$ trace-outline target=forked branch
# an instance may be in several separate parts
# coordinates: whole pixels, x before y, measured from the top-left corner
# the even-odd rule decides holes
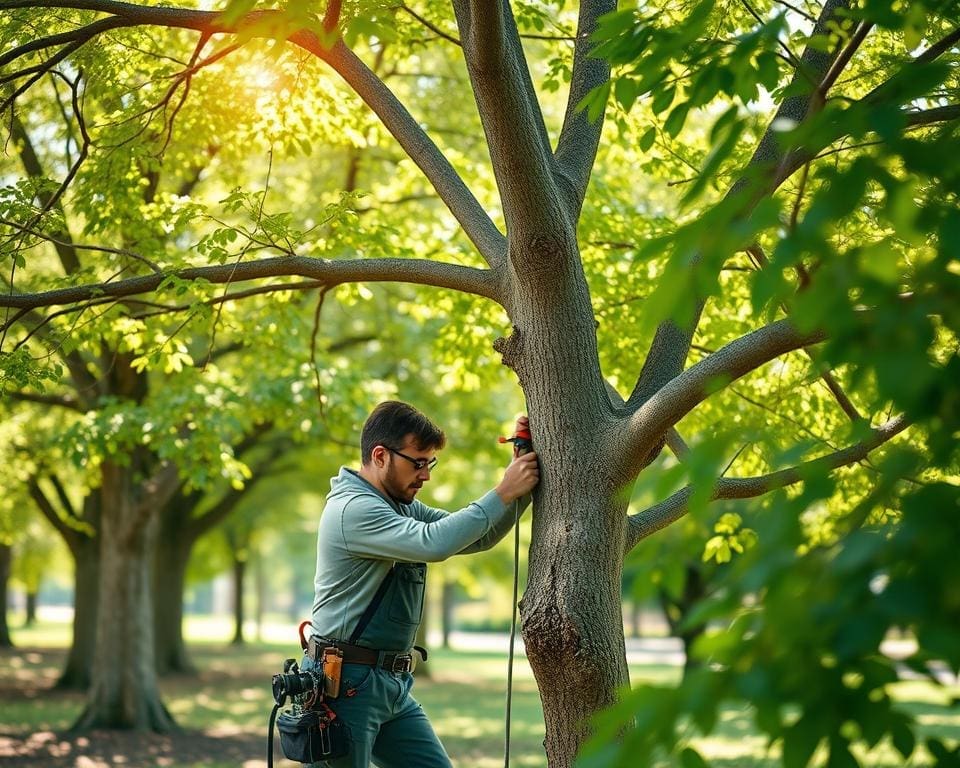
[[[801,482],[829,471],[861,461],[872,451],[906,429],[911,423],[901,415],[872,430],[865,439],[845,448],[790,468],[758,476],[741,478],[717,478],[712,490],[710,500],[755,498],[777,489]],[[688,512],[690,499],[694,491],[693,486],[686,486],[661,502],[633,515],[628,516],[625,552],[629,552],[637,543],[681,518]]]
[[[616,446],[611,460],[618,469],[616,476],[625,482],[635,477],[651,458],[651,452],[664,441],[666,432],[710,394],[735,380],[786,353],[823,341],[827,337],[824,331],[801,332],[788,320],[782,320],[736,339],[682,372],[657,391],[640,407],[616,424],[614,442]]]

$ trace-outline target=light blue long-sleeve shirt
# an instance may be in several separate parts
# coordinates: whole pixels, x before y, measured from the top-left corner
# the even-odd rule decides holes
[[[410,504],[400,504],[388,499],[353,470],[343,467],[333,480],[318,530],[315,596],[312,618],[313,634],[347,641],[395,561],[416,562],[437,562],[459,553],[478,552],[492,547],[510,530],[525,505],[517,502],[506,506],[494,490],[454,513],[427,506],[416,499]]]

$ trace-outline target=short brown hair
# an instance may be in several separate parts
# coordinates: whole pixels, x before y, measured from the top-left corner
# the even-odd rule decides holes
[[[416,446],[419,450],[440,449],[445,446],[445,435],[432,421],[414,407],[402,401],[385,401],[376,406],[365,421],[361,435],[361,458],[363,464],[369,464],[373,450],[378,444],[398,450],[407,435],[413,435]]]

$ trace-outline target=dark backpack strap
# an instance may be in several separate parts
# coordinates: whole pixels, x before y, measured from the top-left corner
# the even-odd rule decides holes
[[[361,617],[353,633],[347,642],[352,645],[355,645],[378,609],[393,579],[396,569],[396,564],[395,562],[379,586],[377,591]]]

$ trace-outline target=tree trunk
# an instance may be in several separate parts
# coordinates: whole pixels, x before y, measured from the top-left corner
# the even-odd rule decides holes
[[[613,408],[600,372],[594,315],[572,236],[539,237],[529,245],[537,250],[516,260],[530,271],[518,276],[518,294],[509,306],[514,334],[497,344],[505,363],[516,372],[526,397],[534,445],[540,460],[541,481],[535,490],[527,586],[521,604],[522,634],[543,704],[546,755],[550,768],[570,768],[589,733],[589,720],[597,711],[616,703],[618,690],[628,682],[621,596],[627,496],[612,475],[616,435]]]
[[[31,591],[26,593],[26,603],[25,607],[26,611],[24,626],[26,628],[34,626],[36,622],[38,595],[36,591]]]
[[[196,674],[196,669],[189,656],[183,636],[183,598],[190,553],[194,540],[186,540],[180,532],[179,526],[168,524],[172,516],[164,514],[160,525],[153,571],[156,662],[156,670],[159,675],[176,674]]]
[[[631,600],[631,634],[633,638],[642,638],[642,611],[643,607],[641,601],[637,600]]]
[[[442,647],[446,649],[450,648],[450,635],[453,629],[454,612],[456,603],[456,583],[448,579],[444,579],[442,587],[441,606],[441,619]]]
[[[544,487],[535,517],[527,589],[521,602],[522,632],[528,658],[540,691],[546,731],[545,748],[550,768],[570,767],[589,732],[588,719],[599,710],[615,703],[617,690],[628,682],[620,593],[621,558],[609,556],[622,547],[625,506],[604,498],[599,487],[591,498],[583,493],[587,483],[572,481],[564,486]]]
[[[159,511],[145,506],[138,497],[141,492],[139,463],[134,456],[127,467],[107,461],[102,464],[102,503],[100,593],[104,598],[99,604],[91,687],[86,708],[74,726],[74,731],[101,727],[169,732],[177,727],[160,700],[155,669],[151,575],[153,549],[157,532]]]
[[[244,623],[245,619],[244,604],[244,590],[247,561],[234,554],[233,571],[233,584],[235,633],[231,645],[241,645],[245,644],[244,635]]]
[[[88,690],[92,679],[92,667],[96,644],[97,619],[100,584],[100,537],[75,536],[68,543],[74,562],[74,613],[72,623],[72,639],[64,669],[55,686],[58,690]],[[92,500],[93,504],[99,505],[99,500]]]
[[[262,642],[263,638],[264,617],[266,598],[266,581],[263,558],[259,551],[255,557],[254,566],[255,588],[255,616],[256,638],[257,643]]]
[[[8,587],[12,564],[12,545],[0,542],[0,647],[7,648],[13,647],[12,639],[9,631],[8,616],[9,605],[8,598]]]
[[[703,624],[691,625],[685,624],[684,620],[690,612],[707,594],[707,581],[699,568],[695,565],[686,565],[682,596],[675,598],[661,591],[661,601],[672,635],[679,638],[683,644],[685,654],[684,671],[685,675],[699,665],[692,652],[693,645],[706,629]]]

